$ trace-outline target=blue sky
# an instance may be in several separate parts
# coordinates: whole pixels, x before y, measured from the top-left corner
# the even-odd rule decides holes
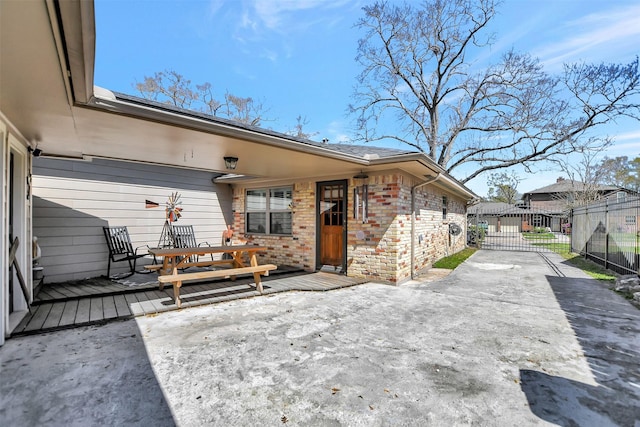
[[[317,133],[314,139],[328,138],[331,142],[343,142],[350,137],[352,123],[346,112],[360,67],[355,62],[358,40],[362,35],[353,25],[362,15],[361,7],[369,1],[350,0],[95,0],[97,43],[95,84],[108,89],[136,95],[135,84],[158,71],[174,70],[197,83],[210,82],[217,97],[221,99],[226,91],[239,96],[252,97],[270,108],[265,115],[273,120],[262,123],[264,127],[283,132],[293,129],[299,114],[309,120],[304,131]],[[561,71],[563,62],[631,62],[640,52],[640,0],[505,0],[491,27],[497,37],[494,45],[473,60],[490,62],[510,48],[531,53],[542,61],[549,72]],[[601,130],[602,135],[614,137],[616,143],[606,154],[611,157],[625,155],[632,157],[640,156],[640,123],[628,119]],[[522,193],[554,182],[561,172],[547,171],[529,175],[517,170],[523,180],[518,188]],[[466,184],[479,195],[486,195],[486,178],[480,177]]]

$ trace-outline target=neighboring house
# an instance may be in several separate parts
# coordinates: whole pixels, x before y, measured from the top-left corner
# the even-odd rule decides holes
[[[555,217],[550,226],[553,231],[561,231],[563,225],[568,223],[568,219],[571,208],[581,204],[586,200],[591,201],[598,199],[604,199],[623,200],[626,196],[628,191],[618,187],[601,185],[596,186],[590,185],[586,185],[580,181],[576,181],[563,178],[558,178],[556,183],[524,193],[522,198],[524,207],[531,209],[535,209],[546,212]]]
[[[601,185],[597,186],[588,186],[581,182],[562,178],[558,178],[556,183],[524,193],[522,198],[524,206],[542,209],[557,214],[565,213],[570,209],[572,205],[581,200],[581,195],[588,192],[593,194],[591,197],[600,199],[609,197],[612,195],[624,194],[625,190],[618,187]]]
[[[127,225],[135,245],[157,245],[164,221],[162,209],[167,197],[176,190],[182,197],[183,216],[179,223],[193,224],[198,240],[217,243],[228,225],[234,229],[234,243],[257,243],[269,247],[264,261],[301,267],[310,271],[327,268],[349,275],[394,283],[402,283],[440,258],[465,247],[466,204],[477,196],[422,153],[335,144],[321,144],[157,104],[94,87],[95,35],[93,1],[36,0],[28,2],[0,1],[0,117],[2,212],[0,253],[3,261],[0,301],[0,345],[26,313],[27,306],[15,265],[9,269],[10,241],[19,240],[14,257],[22,272],[28,300],[32,300],[32,237],[38,236],[46,283],[106,274],[107,250],[102,234],[103,225]],[[224,157],[237,158],[237,167],[228,170]],[[463,234],[450,234],[450,224],[462,226]],[[146,200],[160,204],[160,209],[146,209]]]
[[[468,207],[468,212],[469,224],[472,225],[486,223],[486,230],[491,233],[495,232],[510,233],[529,232],[534,231],[536,227],[549,228],[554,228],[552,225],[559,221],[557,216],[550,212],[536,208],[529,208],[521,204],[511,204],[500,202],[481,202]]]

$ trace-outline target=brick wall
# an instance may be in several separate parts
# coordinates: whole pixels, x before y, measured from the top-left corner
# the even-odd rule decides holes
[[[245,187],[234,187],[233,192],[234,237],[233,244],[256,244],[267,247],[268,251],[264,254],[259,254],[260,261],[270,263],[300,267],[306,270],[311,271],[315,269],[315,229],[316,225],[315,204],[315,190],[316,184],[311,182],[293,184],[292,231],[292,236],[260,235],[244,235],[245,225]]]
[[[404,250],[398,230],[404,229],[404,220],[399,217],[399,202],[404,198],[401,186],[402,176],[395,174],[370,176],[368,180],[368,219],[366,223],[353,218],[354,202],[353,197],[349,198],[348,221],[347,254],[348,276],[363,277],[393,283],[397,282],[398,263]],[[352,196],[355,182],[351,179],[349,194]]]
[[[415,230],[416,241],[415,246],[415,272],[430,268],[435,261],[464,249],[466,245],[466,204],[464,200],[457,198],[450,193],[444,191],[434,186],[427,185],[416,192],[415,209],[416,207]],[[457,236],[452,236],[449,232],[449,224],[455,224],[461,227],[463,231]],[[447,217],[443,220],[442,205],[442,196],[447,196]]]
[[[353,277],[364,277],[377,281],[399,283],[411,278],[411,188],[419,182],[399,172],[371,175],[368,179],[368,220],[363,223],[362,218],[354,219],[354,187],[362,183],[349,178],[347,218],[347,274]],[[293,221],[292,236],[244,235],[244,187],[235,187],[233,191],[234,229],[234,243],[260,244],[268,247],[268,253],[261,255],[261,261],[283,265],[294,265],[311,271],[316,268],[316,208],[315,182],[300,182],[293,185]],[[431,184],[417,189],[415,204],[416,209],[415,228],[415,272],[431,267],[436,260],[463,249],[466,244],[466,208],[465,201]],[[449,235],[449,223],[455,223],[463,227],[463,233],[456,237]],[[442,195],[447,196],[447,219],[442,218]]]

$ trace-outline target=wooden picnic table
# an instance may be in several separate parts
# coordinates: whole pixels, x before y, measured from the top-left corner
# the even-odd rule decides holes
[[[237,275],[251,273],[254,277],[256,288],[262,295],[263,289],[261,281],[261,275],[268,275],[269,271],[277,269],[276,265],[268,264],[258,265],[257,252],[266,251],[267,247],[252,245],[239,245],[235,246],[204,246],[184,248],[150,248],[148,252],[156,257],[163,257],[162,265],[145,266],[146,269],[158,271],[160,288],[161,291],[166,283],[172,283],[174,291],[174,297],[177,307],[181,306],[179,291],[183,281],[195,280],[218,277],[230,277],[233,281]],[[232,255],[229,259],[193,261],[193,256],[204,256],[219,253]],[[230,268],[193,272],[182,272],[184,268],[197,266],[202,267],[225,265],[230,265]],[[249,260],[249,266],[244,262],[245,254]]]

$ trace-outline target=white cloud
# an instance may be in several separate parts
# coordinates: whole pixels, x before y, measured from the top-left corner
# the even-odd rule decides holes
[[[640,155],[640,139],[639,141],[630,143],[620,144],[616,144],[610,147],[607,151],[607,155],[611,155],[612,152],[617,153],[621,155],[626,155],[630,157],[635,157]]]
[[[640,143],[640,130],[636,131],[632,131],[620,134],[615,137],[615,141],[619,141],[636,140]]]
[[[271,49],[264,49],[261,55],[260,56],[269,60],[272,62],[276,62],[278,59],[278,53],[275,51]]]
[[[292,20],[290,20],[292,13],[313,9],[330,9],[342,7],[352,2],[349,0],[253,0],[253,7],[254,11],[266,28],[278,32],[287,31],[291,24],[297,24]]]
[[[554,68],[565,62],[587,59],[592,60],[602,60],[602,58],[615,57],[618,52],[625,54],[631,50],[636,52],[637,46],[637,41],[640,37],[640,4],[628,4],[623,8],[613,9],[609,11],[589,14],[567,23],[562,30],[571,35],[556,43],[550,44],[534,52],[548,68]],[[597,55],[601,58],[593,58]]]

